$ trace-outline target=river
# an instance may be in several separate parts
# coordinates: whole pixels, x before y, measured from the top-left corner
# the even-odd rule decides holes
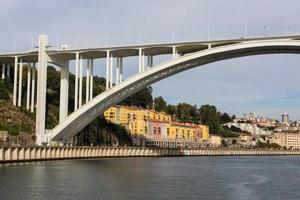
[[[119,199],[129,200],[136,199],[178,199],[245,200],[265,200],[300,199],[300,157],[284,156],[261,156],[245,157],[234,156],[230,157],[173,157],[139,158],[102,159],[92,160],[73,160],[53,161],[0,165],[0,200],[40,200],[44,199],[55,200],[75,200],[79,199],[88,200],[104,199],[102,200]]]

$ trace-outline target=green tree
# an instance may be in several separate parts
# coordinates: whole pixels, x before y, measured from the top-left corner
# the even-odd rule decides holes
[[[176,115],[177,110],[177,106],[168,104],[167,107],[167,113],[171,115],[172,116]]]
[[[154,109],[157,111],[161,112],[165,112],[169,111],[167,109],[167,104],[165,100],[164,101],[163,97],[159,96],[160,97],[156,97],[154,100]]]
[[[207,105],[202,105],[200,109],[200,116],[202,124],[209,126],[210,132],[215,134],[219,134],[219,129],[220,125],[219,121],[219,117],[217,113],[217,110],[215,106]]]
[[[226,113],[220,113],[220,123],[223,124],[228,123],[232,121],[231,117]]]

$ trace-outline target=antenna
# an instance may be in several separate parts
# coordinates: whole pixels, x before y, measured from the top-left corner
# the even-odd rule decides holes
[[[174,36],[175,38],[174,34],[175,30],[174,32],[174,27],[172,30],[172,43],[174,43]]]
[[[248,34],[248,26],[246,22],[244,25],[244,38],[247,38]]]
[[[16,52],[17,46],[17,40],[15,39],[14,41],[13,52]]]
[[[140,46],[141,42],[141,32],[139,28],[138,30],[138,43]]]
[[[209,41],[210,39],[210,24],[208,24],[207,27],[207,37]]]

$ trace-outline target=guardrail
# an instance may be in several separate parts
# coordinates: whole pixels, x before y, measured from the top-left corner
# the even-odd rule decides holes
[[[300,150],[268,150],[246,149],[228,149],[224,148],[198,149],[188,149],[154,148],[132,147],[0,147],[0,163],[11,162],[20,162],[37,161],[48,160],[71,159],[97,158],[114,157],[138,157],[181,156],[241,156],[274,155],[300,155]]]

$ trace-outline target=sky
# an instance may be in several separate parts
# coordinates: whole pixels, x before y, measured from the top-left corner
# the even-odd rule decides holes
[[[113,46],[170,42],[199,41],[211,39],[225,39],[245,37],[300,35],[300,0],[198,0],[153,0],[149,1],[141,0],[53,0],[49,1],[33,0],[1,0],[0,7],[0,52],[18,52],[32,50],[37,43],[38,34],[45,34],[49,36],[50,43],[54,48],[66,42],[74,48]],[[276,54],[236,58],[231,60],[221,61],[196,68],[173,76],[152,85],[155,96],[163,96],[168,103],[175,104],[182,102],[199,105],[208,104],[215,105],[220,111],[238,115],[249,112],[259,112],[264,116],[280,119],[282,112],[288,112],[291,119],[300,119],[300,55],[284,55]],[[128,77],[138,70],[138,62],[136,58],[125,58],[124,63],[125,76]],[[102,59],[95,63],[95,73],[99,76],[104,76],[105,63]],[[170,58],[170,55],[154,57],[154,64]]]

